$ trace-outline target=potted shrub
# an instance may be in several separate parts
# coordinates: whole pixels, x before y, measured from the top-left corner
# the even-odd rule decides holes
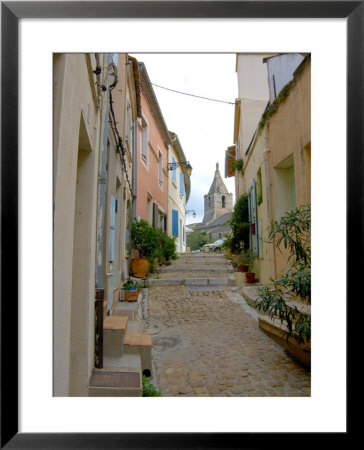
[[[254,283],[255,277],[254,267],[255,263],[255,258],[256,258],[252,250],[251,249],[247,252],[249,252],[249,256],[247,256],[247,260],[249,257],[248,270],[245,274],[246,279],[247,283]]]
[[[158,231],[154,228],[146,221],[142,219],[138,220],[135,219],[131,225],[131,244],[134,251],[134,256],[131,262],[132,275],[138,278],[146,278],[147,275],[150,269],[151,264],[158,255],[160,244],[158,236]]]
[[[251,250],[244,250],[241,252],[240,259],[237,270],[238,269],[239,272],[245,272],[245,273],[249,271],[249,265],[251,261],[252,257],[252,253]]]
[[[141,285],[140,284],[129,279],[122,286],[123,300],[126,301],[136,301],[138,298],[139,293],[141,289]]]

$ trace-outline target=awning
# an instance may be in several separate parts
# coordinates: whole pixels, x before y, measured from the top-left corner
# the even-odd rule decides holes
[[[232,165],[233,161],[235,161],[236,157],[236,152],[235,145],[229,147],[228,148],[225,152],[225,178],[235,176],[235,171],[233,170]]]

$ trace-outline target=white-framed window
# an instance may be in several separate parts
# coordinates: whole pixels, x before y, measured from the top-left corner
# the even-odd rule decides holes
[[[148,165],[149,163],[149,134],[148,123],[145,118],[144,115],[141,120],[141,157],[145,164]]]
[[[126,113],[126,118],[125,135],[125,139],[128,144],[129,144],[129,148],[132,148],[132,135],[133,137],[132,128],[132,122],[131,107],[129,102],[127,102]]]
[[[159,153],[158,170],[158,176],[159,186],[162,187],[163,187],[163,155],[160,149],[159,148]]]

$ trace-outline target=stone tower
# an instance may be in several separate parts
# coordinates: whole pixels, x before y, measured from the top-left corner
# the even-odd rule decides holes
[[[214,178],[209,191],[207,195],[204,196],[204,213],[203,224],[208,224],[217,218],[233,211],[233,194],[229,193],[223,181],[219,171],[219,165],[217,162]]]

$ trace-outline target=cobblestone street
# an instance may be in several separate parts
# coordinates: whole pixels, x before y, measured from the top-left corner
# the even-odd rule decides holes
[[[310,396],[310,372],[300,365],[281,347],[259,329],[257,319],[247,312],[245,301],[228,286],[209,291],[181,285],[149,288],[147,331],[152,334],[152,357],[154,365],[154,382],[163,396],[282,396]]]

